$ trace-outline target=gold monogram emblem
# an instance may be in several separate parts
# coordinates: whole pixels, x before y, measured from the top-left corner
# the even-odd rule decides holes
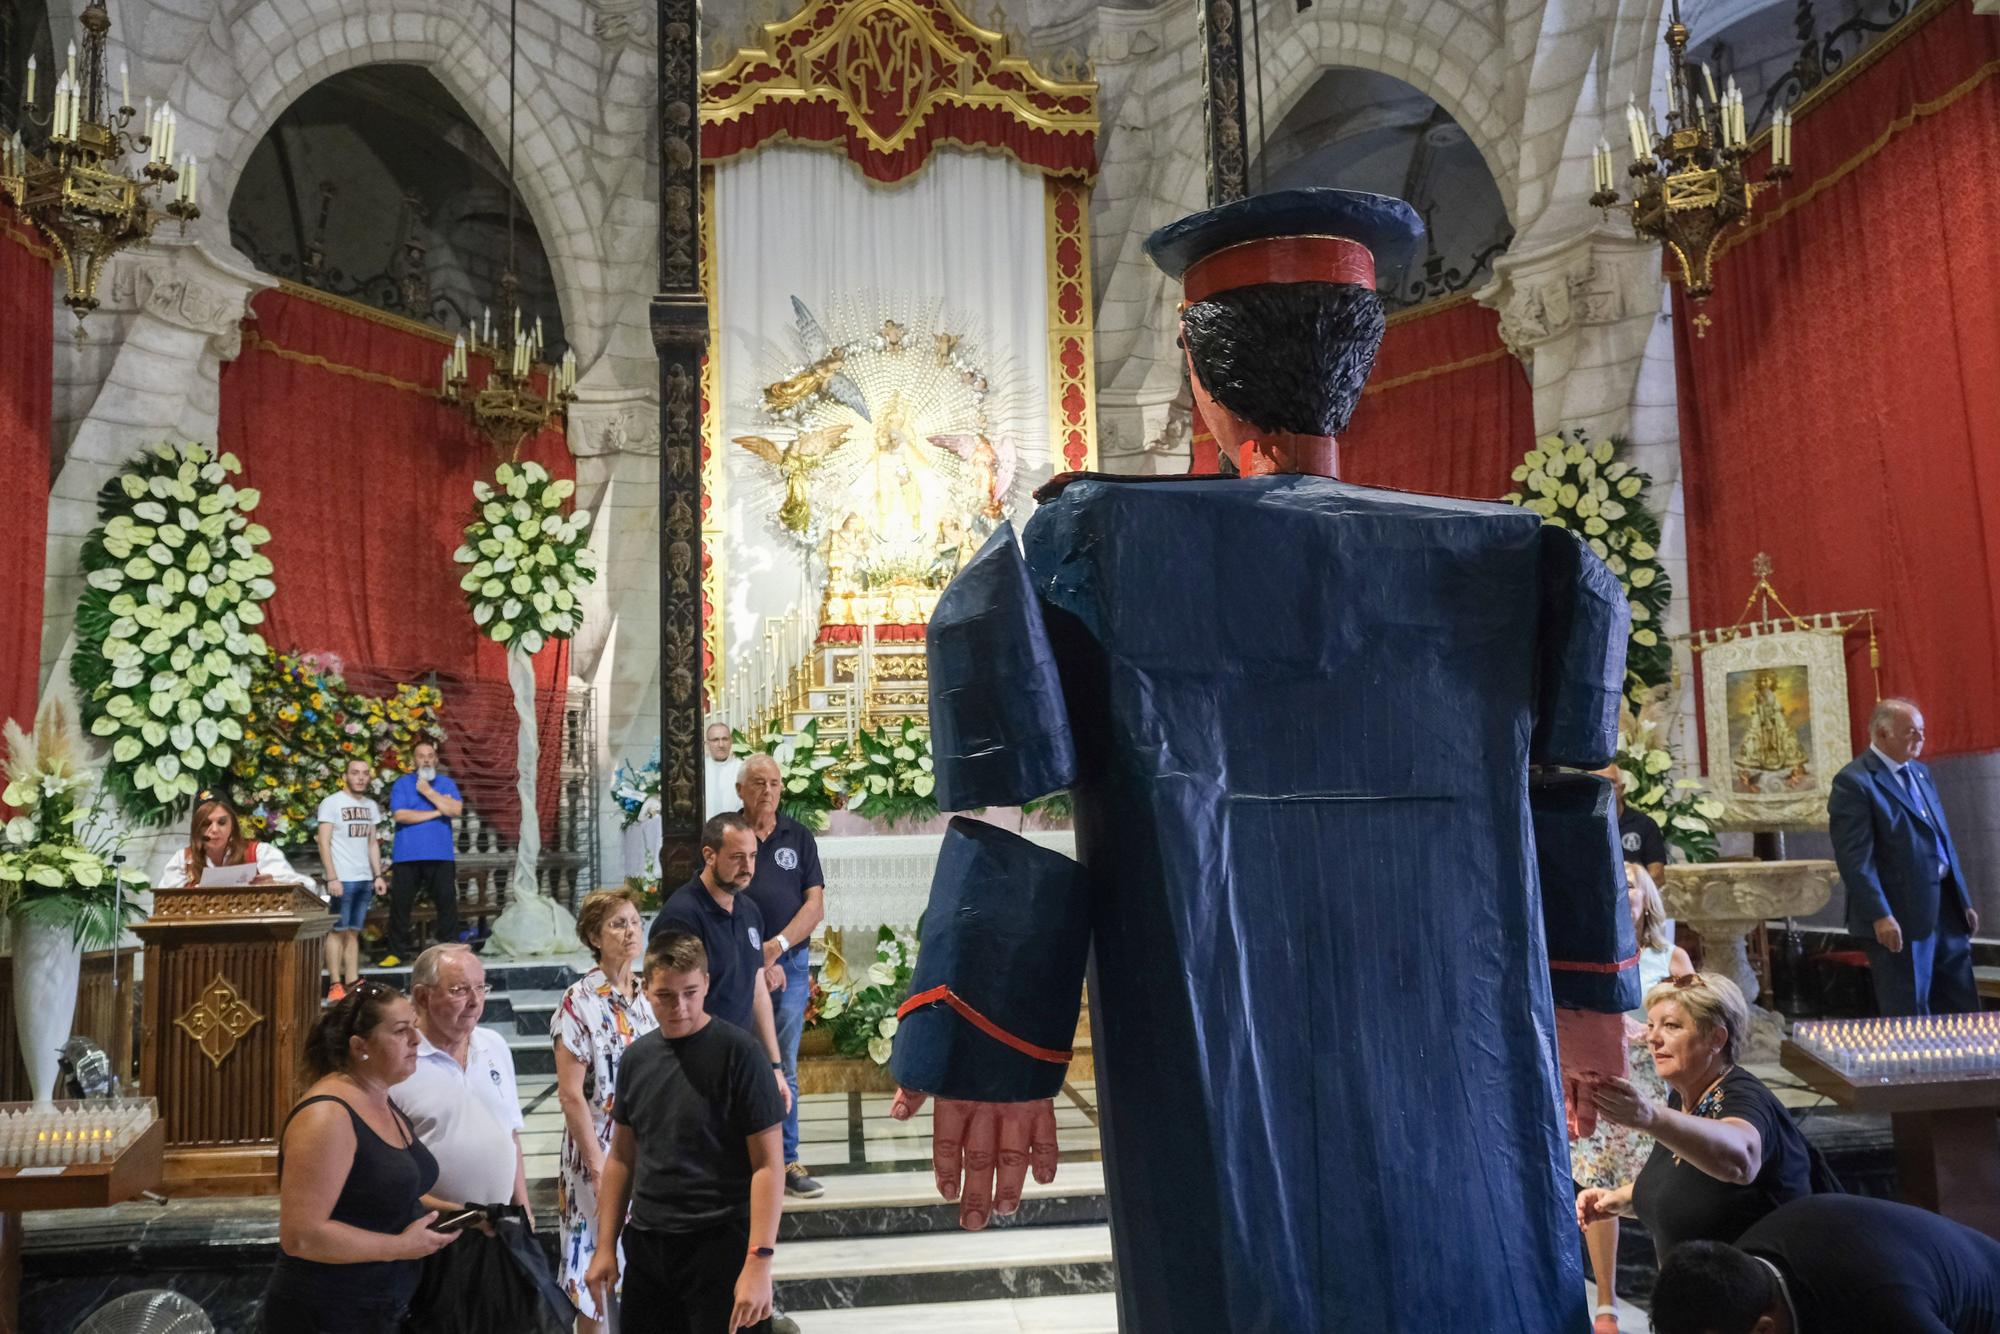
[[[265,1018],[246,1003],[231,983],[218,973],[193,1004],[175,1020],[176,1025],[194,1040],[216,1068],[234,1051],[244,1035]]]

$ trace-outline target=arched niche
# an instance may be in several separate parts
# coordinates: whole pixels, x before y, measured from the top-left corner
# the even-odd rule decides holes
[[[1403,270],[1381,274],[1384,296],[1396,308],[1472,290],[1485,281],[1492,258],[1504,251],[1514,235],[1500,190],[1477,145],[1443,106],[1411,84],[1388,74],[1348,66],[1326,69],[1271,131],[1251,169],[1252,188],[1259,192],[1305,186],[1331,186],[1391,195],[1408,200],[1426,220],[1428,234]]]
[[[508,260],[508,177],[503,146],[491,145],[447,89],[430,72],[414,65],[380,64],[357,67],[328,77],[291,102],[252,151],[230,200],[231,242],[265,272],[405,317],[457,330],[501,305],[501,279]],[[542,319],[548,345],[558,352],[567,344],[551,263],[526,207],[516,195],[514,206],[514,265],[524,317]]]

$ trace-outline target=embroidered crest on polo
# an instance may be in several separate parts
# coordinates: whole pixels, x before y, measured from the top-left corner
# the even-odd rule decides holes
[[[795,849],[788,847],[781,847],[774,854],[774,860],[779,868],[789,871],[797,869],[799,862],[798,854]]]
[[[753,926],[747,928],[748,939],[753,949],[761,950],[763,942],[760,931]]]
[[[500,1072],[497,1068],[489,1067],[489,1076],[493,1084],[498,1088],[502,1082],[502,1077]]]

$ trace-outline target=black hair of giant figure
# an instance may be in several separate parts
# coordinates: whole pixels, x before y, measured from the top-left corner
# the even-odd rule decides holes
[[[1689,1241],[1674,1248],[1662,1266],[1652,1297],[1651,1325],[1656,1334],[1760,1334],[1776,1328],[1776,1312],[1782,1303],[1772,1273],[1761,1261],[1735,1247],[1712,1241]]]
[[[1322,282],[1263,283],[1226,290],[1188,305],[1181,315],[1182,337],[1193,375],[1220,406],[1261,430],[1319,437],[1335,437],[1346,428],[1375,362],[1386,328],[1386,314],[1377,292],[1355,284]]]

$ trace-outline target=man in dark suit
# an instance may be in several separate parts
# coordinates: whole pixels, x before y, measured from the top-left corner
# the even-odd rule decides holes
[[[1884,1016],[1972,1012],[1980,1008],[1971,961],[1970,938],[1979,922],[1930,772],[1918,760],[1925,741],[1924,716],[1912,701],[1890,698],[1877,704],[1870,721],[1871,745],[1836,776],[1829,800],[1829,828],[1846,894],[1847,929],[1866,942],[1880,1011]]]

